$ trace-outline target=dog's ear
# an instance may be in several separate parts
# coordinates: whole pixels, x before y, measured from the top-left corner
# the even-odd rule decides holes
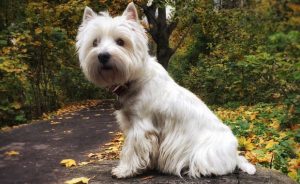
[[[86,5],[84,12],[83,18],[83,22],[86,22],[97,16],[97,15],[92,9],[87,6]]]
[[[108,12],[109,11],[102,11],[97,14],[100,16],[109,17],[110,16]]]
[[[123,13],[122,17],[123,16],[125,16],[127,20],[131,20],[137,22],[138,22],[138,16],[136,8],[133,2],[129,3],[127,7]]]

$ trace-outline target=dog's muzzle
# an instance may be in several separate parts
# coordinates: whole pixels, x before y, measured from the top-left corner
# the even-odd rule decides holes
[[[100,53],[98,56],[98,59],[101,64],[102,64],[102,68],[106,70],[107,69],[111,69],[112,67],[108,65],[109,61],[109,60],[111,56],[108,52],[102,52],[104,53]]]

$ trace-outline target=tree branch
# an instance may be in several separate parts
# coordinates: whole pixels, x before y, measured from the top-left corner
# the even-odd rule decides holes
[[[145,30],[149,33],[155,41],[158,41],[154,39],[157,37],[157,30],[158,24],[157,20],[155,16],[156,10],[157,8],[155,3],[154,3],[149,7],[146,5],[138,3],[140,2],[134,1],[133,1],[136,5],[142,9],[147,19],[148,24],[149,28]]]
[[[193,23],[191,23],[187,29],[187,31],[183,34],[181,38],[175,47],[172,49],[173,53],[175,53],[179,47],[180,47],[187,35],[191,30]]]
[[[178,24],[178,20],[175,20],[169,24],[167,28],[167,31],[168,35],[171,35],[174,30],[177,26]]]

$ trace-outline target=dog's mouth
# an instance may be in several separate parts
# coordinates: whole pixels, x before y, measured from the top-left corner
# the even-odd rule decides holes
[[[112,70],[114,68],[111,66],[103,66],[102,65],[101,70]]]

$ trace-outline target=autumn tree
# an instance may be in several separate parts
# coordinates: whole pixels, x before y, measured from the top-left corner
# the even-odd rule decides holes
[[[167,0],[161,1],[155,0],[151,1],[145,0],[134,0],[134,2],[140,12],[140,16],[145,27],[148,33],[151,37],[154,42],[154,47],[150,46],[155,50],[154,52],[157,58],[159,63],[167,69],[169,64],[170,58],[183,43],[187,35],[190,31],[193,25],[197,20],[194,11],[195,4],[199,3],[201,1],[190,1],[188,4],[183,1],[171,1]],[[119,15],[124,9],[130,1],[121,1],[115,0],[111,1],[107,0],[101,0],[102,10],[107,9],[113,15]],[[176,34],[177,38],[175,42],[172,42],[171,39],[175,30],[179,29],[181,33]]]
[[[146,18],[148,24],[146,28],[147,31],[151,36],[156,45],[156,56],[159,62],[163,67],[167,69],[171,57],[182,44],[186,36],[189,32],[195,20],[192,13],[195,2],[190,0],[190,3],[186,3],[183,1],[157,1],[153,1],[145,2],[134,1],[137,6],[141,8]],[[170,39],[172,34],[176,28],[181,22],[181,27],[185,27],[177,40],[177,42],[171,47]]]

